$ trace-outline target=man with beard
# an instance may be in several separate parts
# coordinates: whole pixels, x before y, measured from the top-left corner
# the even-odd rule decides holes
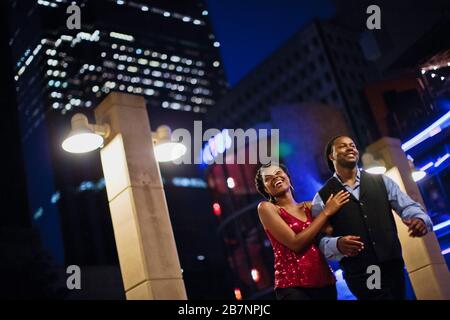
[[[343,189],[350,192],[350,200],[328,221],[333,229],[332,236],[325,236],[320,239],[319,247],[327,259],[339,260],[344,273],[344,278],[351,292],[360,300],[375,299],[405,299],[404,262],[402,258],[402,252],[392,211],[393,208],[408,228],[410,237],[421,237],[432,230],[432,222],[422,207],[399,189],[398,185],[385,175],[372,175],[358,170],[359,153],[353,140],[347,136],[336,136],[326,145],[325,156],[329,168],[334,174],[317,193],[313,200],[312,212],[313,216],[321,212],[324,207],[323,199],[327,199],[332,194],[336,194]],[[366,270],[371,265],[379,266],[381,273],[381,286],[377,288],[368,287],[367,281],[371,273]]]

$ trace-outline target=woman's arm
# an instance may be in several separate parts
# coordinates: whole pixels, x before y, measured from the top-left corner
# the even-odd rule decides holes
[[[329,222],[325,222],[327,223],[322,227],[321,232],[322,233],[331,236],[333,232],[333,228],[330,224]],[[310,209],[311,211],[312,209],[312,203],[311,201],[308,201],[304,202],[304,205]],[[313,221],[315,218],[316,217],[313,217]]]
[[[317,235],[325,225],[327,223],[328,217],[336,213],[342,205],[348,202],[348,193],[341,192],[334,197],[331,195],[324,209],[313,221],[308,228],[296,234],[285,222],[279,215],[276,206],[269,202],[263,202],[258,205],[258,214],[261,221],[265,228],[269,230],[272,235],[281,243],[293,251],[297,252],[301,252],[310,246],[314,242]]]

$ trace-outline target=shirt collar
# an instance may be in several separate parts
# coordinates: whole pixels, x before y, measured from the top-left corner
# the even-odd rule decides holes
[[[356,184],[359,184],[360,180],[360,176],[361,174],[359,168],[357,167]],[[334,177],[343,185],[345,185],[337,174],[338,173],[334,172],[333,177]]]

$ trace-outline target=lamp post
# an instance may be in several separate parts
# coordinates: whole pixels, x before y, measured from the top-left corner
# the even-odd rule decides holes
[[[165,126],[157,134],[152,136],[144,97],[112,92],[95,109],[96,126],[89,124],[85,116],[77,114],[72,118],[72,131],[63,143],[63,148],[70,152],[84,152],[93,150],[103,145],[100,153],[119,260],[123,282],[127,299],[183,300],[187,298],[166,201],[160,171],[155,156],[153,142],[162,137],[166,139],[169,132]],[[165,145],[159,153],[165,159],[181,156],[186,150],[183,146],[173,144]]]
[[[398,216],[394,214],[405,262],[409,277],[417,299],[435,299],[450,300],[450,275],[445,261],[442,255],[438,241],[434,232],[430,232],[422,238],[411,238],[408,233],[408,229],[402,222]],[[412,173],[410,163],[401,147],[401,140],[384,137],[367,147],[366,150],[376,158],[382,159],[388,170],[385,174],[392,178],[400,187],[405,192],[413,199],[418,202],[425,208],[424,203],[417,185],[414,180],[418,179]]]

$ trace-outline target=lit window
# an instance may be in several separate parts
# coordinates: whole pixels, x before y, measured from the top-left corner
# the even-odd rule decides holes
[[[152,89],[145,89],[144,93],[147,95],[154,95],[155,91]]]
[[[109,35],[110,37],[122,40],[129,41],[134,41],[134,37],[128,34],[121,33],[117,32],[110,32]],[[126,50],[121,48],[125,46],[121,46],[120,49],[121,51]]]
[[[162,73],[159,71],[156,70],[151,73],[153,77],[154,76],[157,77],[161,77]]]
[[[218,61],[214,61],[213,64],[214,67],[219,67],[220,66],[220,62]]]
[[[171,56],[170,60],[174,62],[179,62],[181,60],[179,56]]]
[[[216,40],[213,44],[214,47],[220,47],[220,43],[217,41]]]
[[[208,11],[206,10],[205,9],[202,13],[203,16],[207,16],[208,15]]]
[[[155,67],[159,67],[160,63],[157,61],[152,60],[149,64],[151,65],[149,66]]]
[[[134,73],[136,73],[138,70],[138,68],[134,66],[129,66],[127,69],[127,71]]]
[[[148,60],[144,58],[140,58],[139,60],[138,58],[138,63],[142,65],[146,65],[148,62]]]
[[[182,107],[181,106],[179,103],[171,103],[170,106],[171,109],[178,110]]]
[[[97,86],[95,86],[92,88],[92,92],[96,93],[97,92],[99,91],[99,86],[95,85]]]

